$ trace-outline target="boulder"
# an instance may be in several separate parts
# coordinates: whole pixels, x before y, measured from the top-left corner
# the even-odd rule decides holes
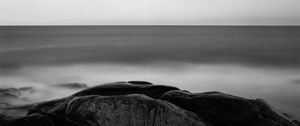
[[[39,113],[63,113],[68,102],[69,101],[73,98],[71,97],[65,97],[67,98],[56,99],[48,101],[37,103],[31,107],[28,111],[29,116],[30,114]]]
[[[300,126],[300,121],[296,120],[293,120],[294,123],[298,125],[296,126]]]
[[[278,114],[273,110],[265,103],[260,100],[252,100],[226,94],[218,92],[214,92],[196,93],[195,94],[185,91],[174,91],[176,90],[165,93],[160,99],[168,101],[182,108],[195,113],[205,121],[216,126],[255,126],[262,125],[269,126],[297,126],[293,122],[286,118],[282,114],[282,116]]]
[[[272,120],[284,126],[296,126],[296,125],[293,121],[289,119],[283,114],[277,112],[263,100],[261,99],[258,99],[254,100],[248,100],[253,103],[257,109],[260,116],[262,116],[262,117],[267,119]]]
[[[125,82],[119,82],[117,83],[109,83],[93,87],[80,91],[71,96],[77,96],[94,95],[109,96],[114,95],[118,95],[137,94],[143,94],[149,97],[156,99],[160,98],[164,93],[173,90],[179,90],[178,88],[170,86],[160,85],[145,84],[141,84],[141,82],[133,82],[129,83]]]
[[[127,95],[123,96],[94,96],[76,97],[69,102],[66,111],[66,116],[72,119],[76,119],[79,124],[83,126],[205,126],[201,119],[195,114],[191,112],[184,110],[165,101],[152,99],[144,95]]]
[[[40,113],[38,114],[34,114],[23,117],[13,120],[8,121],[0,125],[3,126],[81,126],[78,124],[75,123],[77,122],[73,122],[69,120],[63,116],[53,114],[49,113]]]
[[[275,111],[264,101],[260,99],[248,99],[218,92],[190,93],[191,92],[181,90],[175,87],[160,85],[154,85],[148,82],[138,81],[131,81],[127,82],[121,82],[109,83],[89,88],[78,92],[68,97],[33,104],[21,107],[10,107],[11,111],[5,108],[5,112],[10,112],[10,114],[1,113],[0,108],[0,126],[17,126],[21,125],[30,126],[115,126],[209,126],[297,126],[298,121],[292,121],[286,116]]]
[[[61,99],[40,105],[45,107],[42,111],[31,113],[30,115],[11,121],[9,121],[1,126],[18,126],[22,125],[29,126],[41,126],[39,125],[48,126],[151,126],[208,126],[196,114],[182,109],[168,102],[160,100],[153,99],[144,95],[132,94],[131,95],[113,96],[101,96],[93,95],[76,97],[66,100]]]
[[[142,85],[154,85],[152,83],[145,81],[129,81],[127,82],[131,84]]]
[[[270,119],[262,118],[258,120],[257,121],[255,125],[256,126],[286,126],[284,125],[283,125],[277,122]]]
[[[122,82],[108,83],[89,88],[85,90],[80,91],[76,93],[71,96],[64,98],[56,99],[48,101],[38,103],[29,109],[28,114],[43,112],[46,112],[52,109],[53,107],[58,106],[62,106],[74,97],[92,95],[111,96],[118,95],[137,94],[141,94],[146,95],[153,98],[160,98],[164,93],[169,91],[172,90],[179,90],[178,88],[169,86],[159,85],[154,85],[148,82],[140,81],[129,81],[128,83],[126,82]]]

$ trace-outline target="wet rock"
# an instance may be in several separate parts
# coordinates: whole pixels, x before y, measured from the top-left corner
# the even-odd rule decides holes
[[[161,99],[168,101],[182,108],[195,113],[205,121],[214,125],[215,126],[252,126],[258,117],[258,113],[256,111],[252,106],[252,103],[245,99],[234,96],[221,93],[217,92],[213,92],[199,93],[194,94],[184,91],[171,91],[163,95]]]
[[[0,125],[3,126],[81,126],[77,124],[70,121],[69,121],[62,116],[59,116],[48,113],[44,113],[46,114],[35,114],[20,118],[14,120],[8,121]]]
[[[27,113],[28,109],[32,106],[30,105],[23,105],[21,106],[12,106],[1,108],[0,109],[0,126],[2,126],[1,124],[6,122],[12,120],[20,118],[27,116]]]
[[[38,103],[21,108],[11,108],[10,114],[1,113],[0,108],[0,126],[16,126],[20,125],[33,126],[118,126],[208,126],[206,125],[215,126],[297,126],[298,121],[292,121],[286,116],[275,111],[267,104],[263,100],[259,99],[252,100],[218,92],[191,93],[187,91],[180,90],[175,87],[160,85],[154,85],[147,82],[139,81],[131,81],[127,82],[121,82],[109,83],[89,88],[78,92],[68,97]],[[21,116],[14,116],[21,112],[16,110],[22,110]]]
[[[67,104],[72,98],[73,97],[65,97],[67,98],[56,99],[48,101],[37,103],[31,107],[28,111],[28,114],[41,113],[63,113]]]
[[[145,81],[129,81],[127,82],[131,84],[142,85],[154,85],[152,83]]]
[[[255,100],[250,100],[255,106],[257,108],[260,115],[261,116],[264,118],[272,120],[279,123],[280,124],[284,126],[295,126],[296,124],[291,121],[293,120],[288,119],[285,115],[278,113],[270,106],[263,100],[261,99],[257,99]]]
[[[137,94],[143,94],[152,98],[158,99],[159,98],[166,92],[170,91],[171,90],[179,90],[178,88],[170,86],[161,85],[139,84],[133,84],[125,82],[120,82],[118,83],[110,83],[97,86],[93,87],[87,89],[74,94],[74,95],[71,96],[77,96],[94,95],[109,96],[114,95],[118,95]]]
[[[66,110],[66,115],[71,118],[78,120],[80,125],[87,126],[151,126],[205,126],[205,125],[198,116],[191,112],[186,111],[182,109],[167,102],[159,100],[155,100],[146,96],[140,95],[128,95],[126,96],[90,96],[74,98],[74,99],[70,101]]]
[[[256,123],[255,126],[286,126],[284,125],[283,125],[275,121],[274,121],[270,119],[263,118],[259,119]]]
[[[214,92],[196,93],[195,94],[184,91],[170,91],[163,95],[161,99],[168,101],[184,109],[191,111],[195,113],[205,121],[214,125],[215,126],[258,126],[256,125],[275,126],[296,126],[293,122],[283,116],[278,114],[273,110],[264,102],[260,100],[251,100],[218,92]]]
[[[294,123],[298,125],[296,126],[300,126],[300,121],[296,120],[293,120]]]

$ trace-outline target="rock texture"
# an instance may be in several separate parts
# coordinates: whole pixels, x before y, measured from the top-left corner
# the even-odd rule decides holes
[[[170,86],[160,85],[153,85],[150,83],[141,83],[141,81],[137,82],[138,81],[129,81],[130,83],[125,82],[109,83],[105,84],[90,88],[87,89],[74,94],[73,96],[95,95],[109,96],[114,95],[118,95],[137,94],[143,94],[149,97],[157,99],[159,98],[165,93],[172,90],[179,90],[178,88]]]
[[[215,126],[258,126],[262,125],[269,126],[295,126],[297,125],[290,120],[272,110],[266,103],[260,100],[251,100],[243,98],[222,93],[218,92],[214,92],[196,93],[195,94],[185,91],[181,91],[171,91],[162,96],[161,99],[167,101],[176,105],[184,109],[191,111],[195,113],[205,121],[214,125]]]
[[[28,112],[26,116],[20,117],[9,121],[5,120],[0,123],[1,126],[18,126],[22,125],[29,126],[112,126],[297,126],[300,122],[296,120],[291,121],[288,117],[276,112],[264,101],[260,99],[247,99],[218,92],[190,93],[191,92],[181,90],[175,87],[160,85],[154,85],[148,82],[140,81],[131,81],[127,82],[123,82],[109,83],[93,87],[83,90],[68,97],[29,105],[30,109],[23,109]]]
[[[80,119],[80,125],[85,126],[205,126],[205,125],[198,116],[191,112],[186,111],[167,102],[159,100],[155,100],[143,95],[129,95],[125,96],[90,96],[75,98],[70,101],[67,107],[66,111],[66,115],[71,118]]]

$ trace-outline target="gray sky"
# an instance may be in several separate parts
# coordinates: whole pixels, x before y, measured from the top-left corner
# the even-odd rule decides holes
[[[42,25],[60,25],[69,24],[74,25],[78,24],[105,25],[107,24],[112,25],[116,24],[121,25],[128,25],[132,24],[137,25],[176,25],[174,24],[183,25],[300,25],[300,0],[0,0],[0,25]]]

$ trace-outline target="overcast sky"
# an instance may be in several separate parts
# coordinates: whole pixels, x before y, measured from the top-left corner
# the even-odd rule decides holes
[[[181,25],[300,25],[300,0],[0,0],[0,25],[42,25],[64,25],[68,24],[73,25],[79,24],[80,25],[107,25],[105,24],[112,25],[116,24],[121,25],[176,25],[174,24]]]

